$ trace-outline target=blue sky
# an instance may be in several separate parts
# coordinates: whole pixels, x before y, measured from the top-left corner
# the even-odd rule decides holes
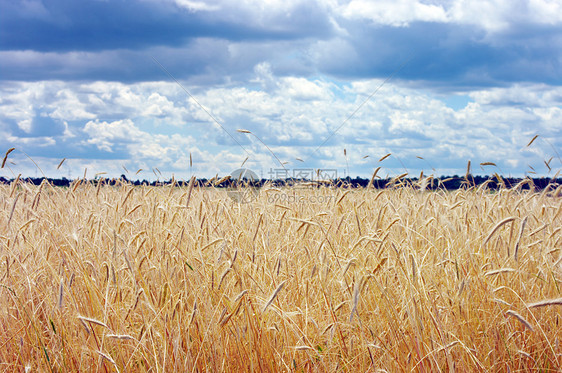
[[[11,177],[20,173],[26,176],[75,177],[105,172],[108,177],[128,173],[131,178],[189,178],[192,173],[201,177],[229,174],[247,159],[245,165],[267,178],[271,170],[282,168],[265,143],[288,170],[307,168],[336,169],[338,174],[368,177],[377,166],[382,166],[381,176],[403,174],[463,175],[470,159],[474,174],[553,176],[562,165],[562,3],[557,0],[348,0],[215,0],[211,1],[173,0],[110,1],[96,0],[0,0],[0,152],[16,147],[0,176]],[[236,129],[247,129],[255,135],[240,133]],[[388,152],[393,154],[382,162],[377,161]],[[478,165],[493,161],[498,167]],[[527,144],[535,135],[540,135],[528,148]]]

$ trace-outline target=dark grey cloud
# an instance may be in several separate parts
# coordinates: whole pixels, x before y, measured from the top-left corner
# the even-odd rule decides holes
[[[32,17],[23,11],[19,1],[4,1],[1,19],[2,25],[0,33],[0,47],[4,50],[32,50],[45,52],[50,51],[91,51],[121,48],[141,48],[156,42],[172,45],[180,43],[187,35],[195,35],[206,30],[198,19],[187,14],[185,22],[175,21],[169,11],[149,3],[137,3],[121,1],[87,1],[47,1],[43,3],[44,10],[40,17]]]
[[[191,79],[192,84],[211,85],[232,82],[248,82],[257,63],[267,61],[277,76],[323,74],[345,79],[389,77],[403,62],[409,61],[396,75],[395,79],[416,82],[435,89],[474,88],[501,85],[523,81],[562,85],[562,29],[556,25],[529,23],[520,17],[513,19],[513,24],[503,30],[491,32],[474,25],[451,22],[411,22],[405,26],[378,25],[367,19],[346,19],[316,2],[296,2],[289,11],[274,10],[266,12],[228,2],[220,4],[220,10],[191,12],[171,2],[118,0],[109,2],[96,0],[72,1],[57,0],[20,2],[1,0],[3,10],[0,14],[0,68],[2,80],[101,80],[131,82],[169,79],[151,59],[155,56],[177,79]]]
[[[289,50],[301,47],[302,40],[329,38],[333,31],[326,12],[315,2],[296,3],[289,12],[255,14],[252,8],[236,7],[228,3],[219,11],[193,12],[177,6],[172,2],[156,2],[123,0],[109,1],[86,0],[77,2],[56,0],[25,2],[1,0],[0,27],[0,78],[4,80],[101,80],[131,82],[169,79],[152,60],[154,56],[178,79],[198,78],[193,83],[217,84],[230,77],[247,78],[256,64],[269,58],[274,58]],[[287,63],[297,69],[303,69],[292,60]]]
[[[331,31],[331,27],[322,11],[315,2],[298,4],[292,11],[290,16],[281,14],[265,23],[257,24],[248,9],[240,8],[228,9],[228,12],[191,12],[170,2],[156,2],[121,0],[110,1],[84,0],[79,1],[49,0],[37,3],[42,10],[38,12],[34,12],[22,6],[21,2],[3,0],[0,16],[0,50],[32,50],[44,52],[97,51],[112,49],[141,49],[157,45],[175,47],[183,45],[187,40],[199,37],[214,37],[233,41],[270,39],[274,40],[295,39],[306,37],[326,37]]]
[[[350,37],[343,39],[339,43],[327,44],[317,57],[317,63],[321,71],[342,78],[387,77],[408,60],[406,64],[396,75],[397,79],[421,81],[423,84],[474,87],[498,85],[520,81],[532,81],[558,85],[562,84],[562,28],[550,26],[522,25],[514,31],[490,35],[474,27],[449,23],[414,22],[407,27],[380,26],[355,22],[346,24],[346,28],[350,33]]]
[[[44,53],[33,51],[6,51],[0,52],[1,59],[2,79],[7,80],[34,81],[39,80],[63,80],[67,81],[80,80],[98,80],[127,82],[161,80],[170,79],[153,60],[153,56],[178,78],[185,78],[204,75],[207,71],[218,68],[228,58],[224,43],[211,39],[209,40],[194,40],[181,49],[159,48],[144,50],[111,50],[96,52],[86,52]]]

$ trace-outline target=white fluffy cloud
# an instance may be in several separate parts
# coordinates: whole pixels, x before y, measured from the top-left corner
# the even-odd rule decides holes
[[[353,0],[342,6],[342,15],[347,18],[354,19],[369,19],[376,23],[394,26],[405,26],[414,21],[437,22],[447,22],[447,18],[446,11],[442,5],[428,4],[415,0],[385,0],[379,1],[357,0]]]
[[[294,12],[299,11],[303,5],[312,4],[330,14],[334,20],[340,17],[357,20],[368,19],[377,24],[395,26],[406,26],[412,22],[460,23],[477,25],[489,31],[500,31],[518,22],[555,25],[562,22],[562,4],[557,0],[527,0],[523,1],[501,0],[437,0],[433,1],[415,0],[349,0],[345,1],[321,0],[311,2],[307,0],[235,0],[211,1],[175,0],[176,4],[191,11],[213,12],[218,13],[222,12],[247,19],[251,23],[271,26],[278,25],[287,17],[294,16]]]
[[[556,0],[533,0],[521,1],[499,0],[458,0],[453,2],[448,11],[449,19],[456,22],[479,25],[488,30],[493,31],[500,31],[514,25],[521,23],[528,23],[553,25],[562,23],[562,4]]]
[[[210,2],[197,1],[187,0],[175,0],[176,4],[178,4],[180,7],[185,8],[191,11],[215,11],[220,10],[220,6],[217,4],[210,4]]]
[[[88,136],[86,143],[95,145],[99,149],[106,152],[113,152],[113,148],[119,143],[134,144],[143,143],[143,135],[146,134],[137,129],[130,119],[111,122],[109,123],[104,121],[100,122],[99,120],[87,122],[84,127],[84,131]]]
[[[501,31],[520,23],[529,23],[553,25],[562,23],[562,3],[556,0],[532,0],[522,1],[500,0],[469,0],[435,1],[429,2],[417,0],[386,0],[380,1],[358,0],[352,0],[344,3],[339,8],[343,17],[351,19],[368,19],[377,24],[396,26],[406,26],[412,22],[458,23],[476,25],[490,32]]]
[[[402,172],[405,167],[410,173],[461,174],[466,163],[495,162],[506,174],[523,175],[530,165],[538,172],[548,172],[542,161],[555,156],[551,166],[557,166],[556,149],[562,142],[562,96],[560,88],[537,83],[469,92],[470,102],[464,107],[450,108],[441,97],[405,86],[388,83],[375,96],[369,97],[381,84],[381,80],[363,80],[350,83],[323,80],[276,76],[270,72],[263,74],[263,66],[256,68],[256,82],[266,79],[270,82],[254,88],[228,87],[201,89],[193,97],[220,121],[220,127],[174,83],[142,83],[130,84],[106,82],[84,83],[45,82],[0,85],[0,129],[6,136],[9,146],[20,147],[31,156],[46,160],[52,152],[51,169],[64,157],[69,158],[69,165],[78,165],[78,159],[95,159],[96,171],[123,172],[110,162],[125,164],[132,169],[157,167],[168,175],[186,176],[190,152],[195,162],[194,172],[206,177],[231,172],[249,155],[247,165],[266,174],[269,169],[280,167],[267,148],[253,136],[236,132],[240,128],[248,129],[268,146],[289,167],[335,167],[344,170],[349,162],[351,174],[366,176],[377,166],[377,159],[390,151],[394,155],[383,163],[388,174]],[[45,134],[45,127],[34,124],[37,120],[47,120],[57,129]],[[536,134],[540,134],[535,146],[526,149],[526,144]],[[347,151],[347,162],[343,155],[343,148]],[[295,158],[305,159],[304,164]]]

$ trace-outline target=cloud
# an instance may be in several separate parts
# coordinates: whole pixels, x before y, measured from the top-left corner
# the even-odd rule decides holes
[[[466,0],[425,2],[417,0],[385,0],[374,2],[363,0],[352,0],[339,6],[340,13],[344,18],[356,20],[366,19],[378,25],[404,27],[416,22],[426,22],[473,25],[490,33],[502,32],[508,29],[517,28],[521,25],[539,24],[546,25],[556,25],[562,23],[562,4],[556,1],[548,0],[515,1],[505,0],[490,0],[476,1]]]
[[[482,87],[514,82],[538,82],[561,85],[562,18],[559,3],[545,0],[472,2],[463,0],[423,2],[414,0],[371,2],[356,0],[341,3],[329,1],[238,1],[230,0],[206,2],[192,1],[130,1],[108,2],[86,0],[79,5],[65,1],[52,0],[43,2],[26,2],[23,8],[8,2],[0,15],[0,67],[6,80],[73,80],[137,82],[170,79],[151,58],[156,58],[176,79],[189,79],[190,83],[207,86],[227,83],[245,85],[253,75],[253,67],[265,61],[276,75],[311,77],[318,74],[347,79],[387,77],[404,62],[409,62],[398,71],[395,78],[419,82],[436,88]]]
[[[407,0],[386,0],[374,2],[365,0],[354,0],[342,6],[342,13],[343,17],[351,19],[368,19],[377,24],[395,26],[406,26],[412,21],[435,22],[447,22],[447,17],[445,9],[440,5],[422,3],[422,2]]]
[[[558,72],[561,66],[561,54],[558,47],[562,48],[562,28],[548,26],[527,28],[524,38],[514,32],[488,36],[482,31],[463,25],[454,25],[443,23],[414,22],[407,27],[400,27],[346,23],[346,28],[353,36],[316,42],[311,48],[311,57],[313,65],[326,74],[343,78],[374,77],[387,77],[395,73],[395,79],[411,80],[424,86],[441,87],[453,90],[462,87],[485,87],[513,82],[541,82],[551,84],[562,84],[562,78]]]
[[[217,4],[210,4],[207,2],[187,0],[177,0],[175,1],[178,6],[182,7],[194,12],[201,11],[217,11],[221,9],[221,7]]]
[[[474,91],[470,93],[470,97],[477,102],[484,105],[520,106],[531,107],[550,107],[559,105],[562,100],[562,87],[550,87],[544,84],[515,84],[507,88],[497,87],[481,91]]]
[[[291,2],[241,2],[228,1],[212,3],[193,1],[119,1],[113,2],[86,0],[76,3],[60,0],[49,0],[41,3],[35,2],[36,6],[22,9],[18,3],[6,2],[0,17],[0,48],[6,50],[32,50],[44,52],[97,51],[120,49],[142,49],[154,46],[178,47],[195,38],[207,37],[230,40],[287,39],[325,35],[330,32],[330,24],[318,3],[305,1]]]
[[[192,154],[197,155],[199,175],[209,176],[213,173],[228,173],[249,155],[248,166],[264,172],[279,165],[264,145],[252,136],[235,132],[239,128],[248,129],[263,141],[281,160],[290,162],[287,167],[343,167],[345,160],[340,153],[346,147],[353,173],[367,176],[376,165],[376,160],[390,151],[396,157],[384,165],[387,172],[422,171],[445,174],[462,173],[467,161],[497,163],[504,173],[522,175],[530,164],[540,171],[546,169],[541,161],[557,155],[554,149],[562,146],[562,96],[560,88],[541,84],[529,84],[479,90],[469,93],[470,101],[464,106],[453,109],[439,96],[406,85],[387,83],[371,100],[365,101],[381,84],[382,80],[334,81],[277,76],[257,67],[257,74],[265,74],[271,84],[254,88],[230,87],[199,89],[195,97],[220,123],[220,127],[174,83],[157,82],[128,84],[111,82],[80,83],[46,82],[0,85],[0,129],[10,145],[18,147],[33,157],[53,157],[53,165],[58,158],[90,160],[127,162],[131,168],[158,168],[168,173],[185,174],[186,167],[178,168]],[[524,148],[534,134],[540,134],[541,147]],[[28,108],[14,115],[13,106]],[[243,147],[239,146],[225,131],[229,132]],[[304,159],[306,163],[296,162],[296,158]]]
[[[497,32],[502,32],[508,29],[514,29],[518,28],[522,25],[539,24],[552,26],[562,23],[562,6],[559,2],[550,0],[540,0],[520,1],[498,0],[475,1],[461,0],[453,2],[448,11],[448,16],[451,22],[456,22],[476,25],[492,33]]]
[[[310,81],[304,78],[287,77],[281,80],[279,84],[279,92],[290,97],[294,100],[298,101],[303,100],[323,100],[330,99],[331,94],[330,87],[319,81]]]
[[[87,122],[84,127],[84,132],[89,136],[85,143],[95,145],[100,150],[108,152],[112,152],[114,147],[119,146],[126,146],[133,143],[138,143],[143,135],[143,133],[136,128],[130,119],[115,121],[110,123],[106,122],[100,122],[99,120]]]

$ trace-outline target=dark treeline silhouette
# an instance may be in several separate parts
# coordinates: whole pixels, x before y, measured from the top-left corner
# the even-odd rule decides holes
[[[562,178],[521,178],[490,176],[475,176],[461,177],[456,175],[451,177],[442,176],[438,178],[430,177],[421,182],[418,178],[389,178],[372,180],[360,177],[321,181],[302,179],[278,179],[274,180],[264,179],[248,182],[230,179],[224,180],[201,178],[196,180],[196,184],[200,186],[212,186],[218,188],[231,188],[243,185],[247,185],[255,187],[261,187],[267,184],[278,187],[282,186],[301,185],[313,186],[328,185],[349,188],[362,188],[370,186],[376,189],[383,189],[400,185],[408,185],[429,190],[445,189],[452,190],[474,186],[478,187],[485,183],[488,189],[511,188],[517,186],[524,189],[542,190],[549,186],[555,188],[562,184]],[[130,180],[124,175],[119,178],[99,179],[88,180],[82,179],[70,180],[66,178],[59,179],[47,178],[20,178],[21,182],[38,185],[46,181],[54,186],[67,187],[78,181],[91,183],[97,185],[100,181],[107,185],[121,185],[125,184],[139,186],[161,186],[170,185],[187,186],[190,181],[172,179],[164,181]],[[7,179],[0,176],[0,184],[11,184],[15,179]]]

